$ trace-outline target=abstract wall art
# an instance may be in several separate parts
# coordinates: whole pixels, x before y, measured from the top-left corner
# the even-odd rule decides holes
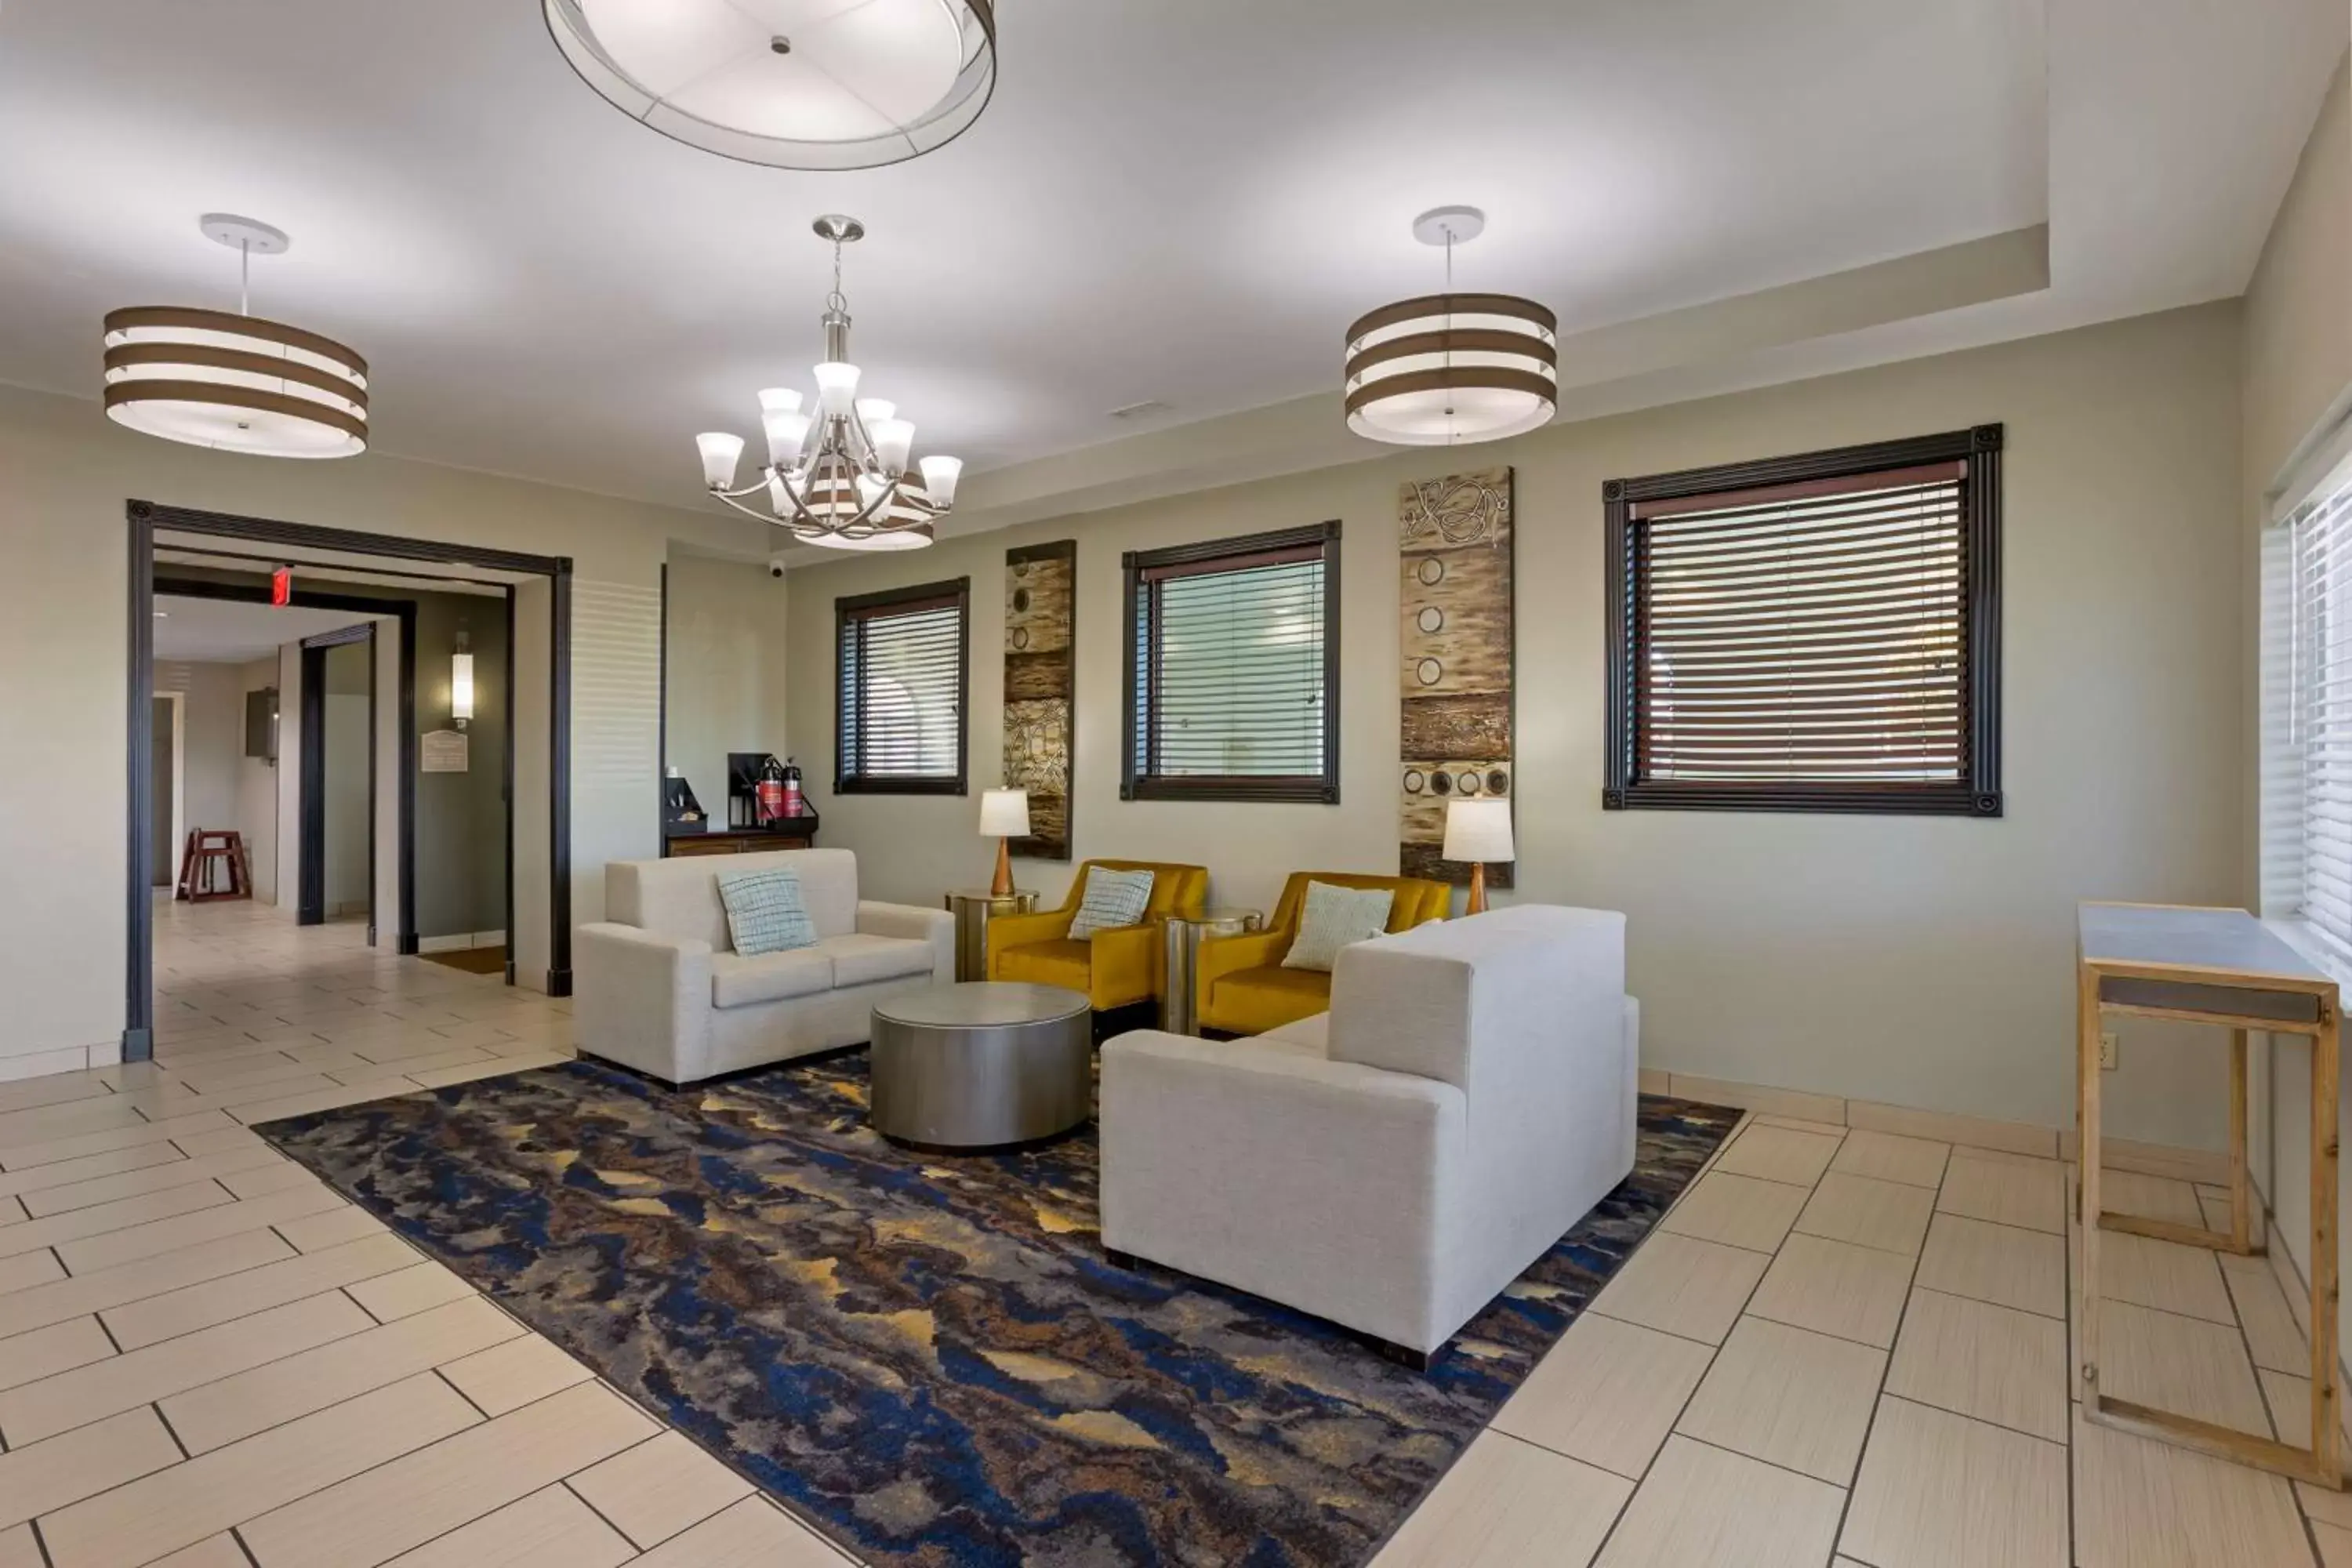
[[[1071,762],[1073,752],[1075,541],[1062,541],[1007,550],[1003,708],[1005,786],[1027,790],[1032,836],[1012,843],[1012,853],[1031,858],[1070,859]]]
[[[1455,797],[1510,796],[1514,794],[1513,469],[1502,468],[1403,485],[1400,491],[1402,649],[1401,872],[1459,885],[1469,880],[1470,866],[1441,857],[1446,804]],[[1489,888],[1512,888],[1513,867],[1498,863],[1486,870]]]

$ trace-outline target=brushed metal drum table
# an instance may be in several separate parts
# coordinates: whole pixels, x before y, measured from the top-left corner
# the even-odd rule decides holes
[[[891,998],[872,1010],[870,1121],[876,1131],[896,1142],[947,1149],[976,1149],[1026,1142],[1069,1131],[1090,1118],[1092,1097],[1092,1011],[1087,996],[1064,988],[1034,984],[981,982],[936,986]]]

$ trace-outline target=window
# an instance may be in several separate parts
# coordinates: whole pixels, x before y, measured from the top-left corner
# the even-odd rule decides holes
[[[1607,521],[1609,667],[1605,807],[2000,815],[1998,558],[2001,426],[1611,483],[1602,489]]]
[[[1123,799],[1338,802],[1339,522],[1125,556],[1126,618],[1129,628]]]
[[[966,794],[966,714],[969,578],[836,601],[838,660],[836,792],[843,793]]]
[[[2263,841],[2264,866],[2263,913],[2302,921],[2336,955],[2352,961],[2352,482],[2303,505],[2264,538]]]

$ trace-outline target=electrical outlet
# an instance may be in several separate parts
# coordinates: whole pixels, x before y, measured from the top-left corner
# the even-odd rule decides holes
[[[2119,1047],[2118,1036],[2111,1031],[2101,1034],[2099,1060],[2102,1070],[2110,1071],[2116,1070],[2119,1065]]]

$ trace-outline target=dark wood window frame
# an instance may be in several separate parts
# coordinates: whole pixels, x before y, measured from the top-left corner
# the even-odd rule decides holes
[[[1607,611],[1605,809],[1683,809],[2000,816],[2004,806],[2000,783],[2000,567],[2002,426],[1994,424],[1938,435],[1668,474],[1606,481],[1604,488]],[[1648,779],[1640,775],[1643,535],[1638,515],[1641,503],[1818,481],[1953,461],[1967,465],[1961,497],[1963,671],[1965,777],[1951,782],[1712,781]]]
[[[1123,554],[1125,639],[1121,799],[1338,805],[1339,801],[1340,680],[1340,522],[1337,520],[1315,525]],[[1156,628],[1147,633],[1141,622],[1149,584],[1156,578],[1230,571],[1275,563],[1286,556],[1297,559],[1319,558],[1323,566],[1323,728],[1321,766],[1318,775],[1275,776],[1159,775],[1138,766],[1139,751],[1150,737],[1138,674],[1158,657]]]
[[[966,577],[836,599],[835,679],[836,716],[835,793],[842,795],[962,795],[969,794],[970,671],[970,577]],[[845,738],[850,728],[845,721],[847,702],[845,647],[853,626],[864,621],[944,607],[952,604],[957,613],[956,764],[953,775],[902,776],[877,775],[853,772]]]

